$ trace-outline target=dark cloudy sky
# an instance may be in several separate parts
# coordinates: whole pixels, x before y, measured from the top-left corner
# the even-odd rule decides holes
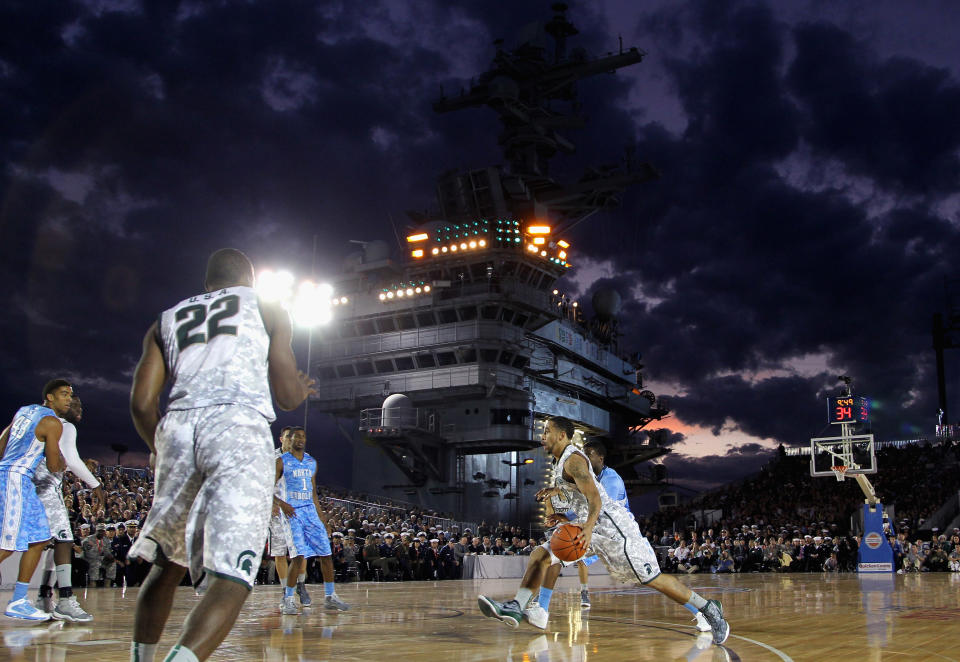
[[[578,270],[566,287],[586,300],[596,287],[614,285],[625,297],[625,344],[644,353],[649,382],[672,402],[670,474],[695,486],[754,471],[777,443],[797,445],[824,429],[824,399],[842,372],[854,376],[857,391],[876,399],[874,431],[884,439],[932,432],[937,404],[929,319],[943,307],[943,278],[958,275],[960,182],[960,15],[953,2],[774,2],[573,2],[570,16],[582,31],[577,44],[598,55],[617,49],[617,37],[649,52],[643,64],[581,84],[589,128],[571,135],[580,150],[558,169],[572,174],[585,164],[616,161],[628,143],[663,176],[626,194],[623,209],[593,217],[571,236]],[[318,237],[320,273],[334,278],[352,239],[390,238],[407,210],[431,207],[435,175],[445,169],[498,162],[496,117],[487,110],[436,116],[429,105],[442,88],[452,93],[488,65],[495,37],[511,38],[519,25],[550,17],[549,2],[397,2],[150,2],[134,0],[29,1],[0,4],[0,272],[5,314],[0,320],[0,403],[6,412],[37,398],[44,380],[67,374],[85,401],[87,415],[79,440],[89,454],[109,457],[109,443],[140,447],[126,411],[127,391],[143,333],[160,310],[199,289],[205,256],[225,244],[245,249],[259,266],[310,272],[312,236]],[[960,417],[960,360],[950,357],[953,418]]]

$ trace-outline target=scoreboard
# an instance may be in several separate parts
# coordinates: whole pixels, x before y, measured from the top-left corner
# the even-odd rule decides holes
[[[832,424],[853,423],[866,423],[869,419],[869,402],[866,398],[858,396],[838,396],[827,398],[828,408],[828,423]]]

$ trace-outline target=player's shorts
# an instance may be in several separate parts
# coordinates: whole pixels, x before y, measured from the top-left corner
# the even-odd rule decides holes
[[[288,518],[291,531],[292,548],[296,552],[287,554],[292,558],[302,556],[306,558],[318,556],[331,556],[332,552],[330,543],[325,526],[318,516],[313,503],[297,508],[294,516]]]
[[[282,513],[271,518],[269,526],[269,555],[273,557],[284,556],[288,556],[295,559],[298,556],[295,545],[293,545],[291,528],[287,517]]]
[[[58,481],[47,478],[41,478],[38,473],[34,481],[38,498],[44,506],[50,531],[56,542],[68,542],[74,540],[68,512],[64,502],[61,487]]]
[[[630,583],[647,584],[661,574],[656,555],[648,540],[641,533],[639,527],[632,515],[627,511],[622,513],[605,509],[601,514],[594,528],[589,551],[581,558],[568,562],[562,561],[551,552],[549,539],[542,545],[550,554],[551,564],[559,563],[568,566],[587,559],[590,553],[597,554],[606,567],[611,578],[620,583]]]
[[[51,535],[46,513],[43,505],[37,495],[35,486],[30,476],[4,470],[0,474],[0,515],[2,519],[0,526],[0,549],[8,551],[26,551],[31,544],[48,541]]]
[[[268,421],[255,409],[239,405],[218,405],[187,410],[168,411],[155,431],[157,452],[154,501],[138,537],[127,554],[153,562],[160,551],[170,562],[189,568],[194,585],[200,584],[204,573],[239,582],[251,587],[258,572],[272,510],[272,497],[275,481],[275,460]]]

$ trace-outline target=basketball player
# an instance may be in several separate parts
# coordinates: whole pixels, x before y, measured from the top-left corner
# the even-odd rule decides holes
[[[154,501],[142,529],[127,556],[154,563],[137,597],[131,661],[152,662],[172,605],[175,591],[189,566],[195,587],[208,573],[211,577],[208,589],[188,615],[177,645],[172,649],[165,662],[194,662],[207,659],[229,632],[252,587],[264,547],[272,506],[271,493],[275,483],[270,423],[274,418],[271,388],[281,409],[293,410],[312,393],[312,381],[298,371],[291,347],[291,328],[288,315],[279,305],[260,301],[254,289],[254,270],[248,258],[236,249],[221,249],[212,254],[207,265],[204,293],[186,299],[162,313],[143,338],[143,352],[135,372],[131,396],[131,413],[136,429],[149,448],[156,470]],[[169,378],[171,383],[166,414],[161,418],[158,400]]]
[[[39,498],[45,509],[50,529],[54,539],[54,549],[46,551],[37,607],[43,611],[50,612],[54,619],[76,622],[90,622],[94,617],[81,608],[72,590],[72,580],[73,536],[68,512],[64,503],[62,490],[63,472],[51,473],[41,462],[33,478]],[[74,393],[69,410],[61,418],[63,431],[59,440],[59,447],[68,469],[94,491],[100,503],[105,503],[102,489],[99,482],[79,456],[76,445],[76,424],[82,419],[82,403]],[[55,581],[58,587],[58,603],[54,607],[52,587]]]
[[[64,427],[59,418],[68,412],[73,395],[72,388],[67,380],[55,379],[46,384],[42,392],[42,405],[28,405],[20,408],[11,422],[0,435],[0,536],[0,563],[16,551],[22,552],[13,596],[4,613],[7,617],[35,621],[47,621],[52,615],[35,607],[27,598],[29,583],[45,547],[51,536],[46,514],[32,479],[39,464],[45,460],[46,468],[52,472],[64,471],[65,464],[58,445]]]
[[[601,441],[594,439],[583,443],[583,451],[588,460],[595,475],[609,497],[630,512],[628,498],[623,480],[612,467],[605,466],[606,448]],[[560,574],[561,564],[553,564],[547,570],[538,598],[538,602],[545,612],[549,613],[549,604],[555,584]],[[565,514],[555,513],[549,498],[546,502],[546,521],[549,526],[555,526],[564,522],[577,522],[577,516],[575,510],[569,510]],[[581,608],[590,609],[590,603],[587,585],[588,578],[587,559],[577,561],[581,590]],[[694,615],[697,629],[702,632],[711,632],[711,627],[704,616],[694,607],[688,607]],[[598,557],[590,557],[595,561]]]
[[[536,495],[538,500],[553,498],[552,508],[561,512],[572,507],[583,526],[575,541],[585,549],[595,551],[607,567],[612,579],[650,586],[682,605],[690,604],[704,614],[711,627],[714,643],[721,644],[728,638],[730,629],[722,614],[722,607],[718,601],[706,600],[670,576],[661,574],[655,554],[630,512],[609,497],[592,472],[588,458],[570,442],[575,428],[567,418],[551,417],[545,425],[542,441],[545,450],[556,458],[554,486],[542,489]],[[546,627],[547,614],[537,602],[528,605],[532,594],[540,588],[546,569],[551,565],[561,562],[552,552],[549,540],[532,553],[518,592],[513,599],[501,603],[481,595],[477,601],[483,614],[516,628],[524,616],[533,625],[542,629]]]
[[[274,504],[273,513],[269,527],[269,551],[274,560],[277,574],[283,593],[287,577],[287,559],[288,547],[291,536],[289,522],[287,518],[293,515],[294,509],[283,500],[286,496],[285,479],[281,476],[276,482],[273,500]],[[289,442],[291,427],[282,428],[280,436],[280,448],[276,449],[275,455],[277,459],[290,450]],[[303,606],[311,604],[309,596],[303,587],[302,581],[298,578],[297,587]],[[280,608],[282,609],[283,603],[281,598]],[[304,603],[304,595],[307,595]]]
[[[305,452],[306,436],[303,427],[293,427],[290,434],[290,451],[282,455],[276,462],[277,478],[283,477],[285,481],[287,502],[296,511],[289,521],[291,536],[288,545],[290,560],[282,610],[283,615],[295,615],[300,612],[294,600],[294,593],[299,574],[305,572],[307,558],[319,556],[321,560],[321,571],[323,576],[326,608],[346,611],[350,607],[335,594],[335,579],[331,545],[323,522],[316,487],[316,475],[317,465],[315,459]]]

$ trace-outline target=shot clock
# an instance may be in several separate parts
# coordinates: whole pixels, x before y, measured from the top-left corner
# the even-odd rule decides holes
[[[866,398],[858,396],[836,396],[827,398],[828,404],[828,423],[832,424],[855,423],[863,423],[869,421],[869,402]]]

